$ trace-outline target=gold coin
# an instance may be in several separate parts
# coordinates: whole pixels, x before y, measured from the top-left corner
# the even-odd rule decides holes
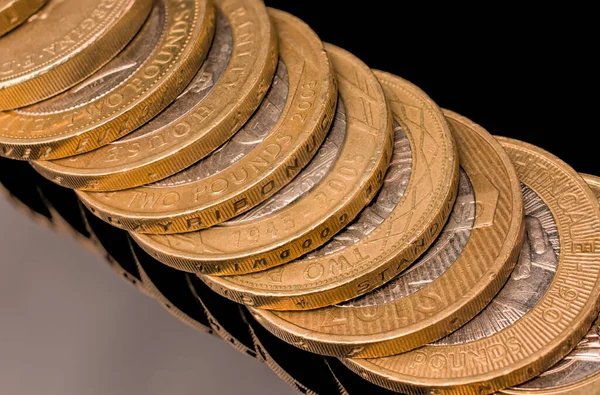
[[[275,31],[262,1],[220,0],[214,1],[217,9],[215,36],[209,53],[200,70],[185,90],[170,106],[148,123],[126,136],[107,145],[87,153],[59,160],[34,162],[34,167],[47,178],[61,180],[61,185],[71,188],[94,191],[116,190],[134,187],[163,179],[193,164],[210,153],[227,140],[246,122],[261,102],[271,82],[277,63],[277,45]]]
[[[268,10],[279,36],[280,62],[274,82],[265,100],[249,122],[223,147],[186,170],[168,178],[150,185],[111,193],[79,193],[80,198],[97,215],[114,226],[143,233],[167,233],[188,232],[212,226],[244,212],[271,196],[292,179],[314,155],[324,138],[333,118],[337,94],[337,88],[330,63],[321,41],[308,26],[298,19],[282,11]]]
[[[50,160],[87,152],[122,137],[150,120],[172,102],[183,90],[199,69],[210,45],[214,30],[214,8],[210,0],[157,0],[145,24],[128,46],[115,58],[96,73],[67,91],[55,97],[18,110],[0,113],[0,155],[14,159],[29,160],[41,159]],[[89,3],[98,3],[99,11],[110,4],[113,13],[119,9],[118,4],[129,4],[134,0],[84,0],[55,1],[45,8],[46,13],[55,4],[56,13],[69,6],[79,10],[80,4],[89,5],[82,12],[93,8]],[[135,0],[135,10],[148,0]],[[114,20],[108,10],[104,10],[107,20]],[[61,184],[61,178],[55,178],[54,182]],[[92,10],[91,15],[104,14]],[[42,76],[48,76],[53,73],[47,72]],[[53,20],[53,26],[60,24]]]
[[[370,358],[399,354],[439,339],[462,326],[484,308],[507,280],[514,267],[523,239],[523,204],[520,184],[512,164],[502,148],[490,134],[478,125],[452,112],[444,111],[455,139],[462,168],[457,199],[449,219],[438,238],[424,255],[408,269],[384,286],[349,302],[311,311],[275,312],[253,309],[256,318],[277,336],[308,351],[341,357]]]
[[[438,235],[447,219],[456,197],[458,178],[458,157],[454,140],[442,112],[419,88],[400,78],[383,72],[376,72],[392,110],[393,117],[408,139],[411,152],[410,164],[406,160],[406,143],[397,144],[382,190],[373,202],[349,228],[324,246],[301,259],[256,274],[225,277],[201,276],[216,292],[240,303],[271,310],[310,310],[348,300],[367,293],[393,278],[407,267],[425,251]],[[407,182],[406,190],[401,186]]]
[[[514,165],[522,185],[526,228],[526,235],[517,264],[507,283],[483,311],[463,327],[437,342],[407,353],[376,359],[342,359],[346,365],[364,378],[388,389],[413,394],[425,392],[439,394],[486,394],[527,381],[545,371],[569,353],[588,330],[598,315],[600,290],[600,212],[596,197],[580,176],[562,161],[537,147],[516,140],[498,138]]]
[[[10,34],[0,38],[0,110],[7,110],[32,104],[53,96],[63,91],[88,77],[120,52],[138,31],[151,10],[152,0],[55,0]],[[28,138],[36,137],[40,130],[47,127],[37,120],[19,120],[18,125],[10,122],[11,118],[2,121],[5,126],[2,141],[14,138],[13,144]],[[29,3],[33,5],[40,2],[18,0],[13,4]]]
[[[182,235],[135,235],[136,241],[164,262],[180,270],[220,275],[242,274],[260,271],[286,263],[322,245],[354,218],[373,197],[380,186],[392,153],[392,122],[384,93],[376,77],[366,65],[350,53],[328,44],[326,48],[336,72],[340,94],[336,118],[324,143],[309,165],[288,185],[258,207],[233,220],[217,226]]]
[[[570,353],[557,364],[537,377],[519,386],[500,391],[498,393],[516,395],[597,395],[600,390],[600,316],[594,323],[586,335]],[[580,173],[599,201],[600,199],[600,177]]]
[[[0,36],[4,35],[21,24],[48,2],[48,0],[0,0]]]

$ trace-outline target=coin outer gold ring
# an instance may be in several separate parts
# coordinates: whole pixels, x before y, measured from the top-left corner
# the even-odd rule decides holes
[[[337,97],[337,85],[330,62],[321,42],[313,31],[303,22],[291,15],[281,11],[268,9],[279,36],[280,59],[287,67],[289,79],[289,93],[284,109],[278,121],[267,137],[247,155],[225,170],[199,181],[179,186],[154,187],[142,187],[120,191],[116,194],[93,193],[79,194],[80,198],[96,215],[115,226],[135,232],[133,238],[154,257],[158,255],[175,268],[184,268],[186,264],[161,253],[163,244],[139,233],[169,234],[192,231],[205,228],[227,220],[248,210],[271,196],[288,183],[310,160],[317,151],[325,136],[333,119]],[[195,267],[188,264],[186,271],[195,271]]]
[[[208,51],[214,32],[215,11],[211,0],[166,0],[166,18],[164,31],[153,53],[125,82],[109,93],[82,106],[59,112],[39,115],[18,111],[0,113],[0,122],[5,125],[4,132],[0,133],[0,155],[13,159],[28,160],[49,160],[84,153],[107,144],[121,137],[147,122],[160,112],[180,94],[199,69]],[[66,63],[62,66],[77,69],[79,62],[98,58],[99,50],[80,52],[85,59]],[[29,81],[39,89],[38,85],[43,83],[53,74],[47,71],[41,78]],[[135,0],[136,9],[147,3],[152,3],[148,0]],[[115,29],[110,29],[110,36],[115,35]],[[169,61],[165,62],[162,57],[169,55]],[[61,180],[54,178],[54,182],[61,185]],[[140,29],[138,25],[132,35]],[[127,25],[135,25],[130,20]]]
[[[220,79],[203,100],[199,102],[196,108],[158,130],[131,140],[118,141],[119,150],[135,149],[140,154],[130,158],[121,158],[115,166],[108,163],[112,152],[118,146],[110,144],[86,154],[55,161],[40,161],[32,163],[36,170],[50,180],[60,178],[62,186],[88,191],[107,191],[131,188],[163,179],[186,168],[209,154],[234,134],[249,118],[260,104],[268,89],[276,68],[278,56],[276,33],[261,0],[214,0],[216,8],[227,18],[231,28],[234,43],[229,64]],[[179,137],[181,130],[190,131],[183,137]],[[88,161],[96,162],[97,166],[87,166]],[[157,140],[161,144],[158,149],[153,146]]]
[[[163,247],[161,255],[169,256],[168,261],[182,261],[192,265],[196,272],[218,275],[242,274],[260,271],[286,263],[323,244],[352,220],[373,197],[381,185],[392,154],[393,144],[392,118],[382,88],[368,67],[348,52],[327,44],[327,50],[337,75],[340,96],[346,110],[347,127],[345,139],[332,169],[316,186],[293,203],[268,216],[239,225],[218,226],[185,235],[196,243],[204,243],[214,248],[230,246],[233,250],[232,237],[239,233],[239,245],[236,251],[209,251],[197,253],[194,248],[176,248],[166,239],[172,236],[156,236],[149,239],[160,241]],[[245,241],[247,236],[254,228],[264,237],[255,243]],[[277,238],[267,234],[267,228],[279,232]],[[363,119],[365,113],[371,114],[369,119]]]
[[[498,391],[498,394],[523,395],[597,395],[600,387],[600,371],[589,376],[582,380],[569,384],[547,389],[530,389],[515,387]],[[583,173],[579,173],[592,190],[598,199],[600,199],[600,177]]]
[[[310,310],[355,298],[372,290],[390,280],[416,260],[432,243],[445,224],[455,200],[458,180],[458,156],[455,143],[445,119],[438,106],[417,87],[398,77],[375,70],[395,119],[402,127],[410,143],[412,155],[412,167],[410,179],[403,197],[385,221],[369,235],[352,246],[318,258],[299,260],[252,275],[204,278],[214,291],[232,300],[257,308],[271,310]],[[256,316],[263,316],[263,310],[252,309]]]
[[[347,307],[333,306],[311,311],[281,312],[256,311],[256,315],[267,328],[280,338],[311,352],[339,357],[370,358],[399,354],[440,339],[463,325],[485,308],[509,277],[516,262],[523,237],[523,205],[521,188],[512,164],[502,148],[490,134],[478,125],[452,112],[444,111],[457,145],[461,166],[469,178],[474,189],[476,216],[468,242],[455,262],[439,277],[420,290],[408,296],[382,305],[363,307]],[[326,327],[338,329],[326,332]]]
[[[558,267],[553,281],[545,294],[535,307],[512,325],[491,336],[464,344],[447,346],[427,346],[404,354],[378,359],[342,359],[345,365],[363,378],[389,389],[411,394],[427,392],[438,394],[482,394],[489,393],[527,381],[551,367],[571,351],[597,318],[600,305],[600,211],[595,196],[579,175],[563,161],[537,147],[515,140],[497,137],[513,162],[520,181],[537,193],[551,211],[558,227],[561,250]]]
[[[152,0],[121,0],[120,13],[111,12],[109,16],[102,22],[103,30],[94,30],[92,35],[87,35],[81,39],[73,50],[61,57],[28,69],[27,73],[15,76],[15,84],[8,81],[0,82],[0,110],[4,111],[36,103],[55,95],[65,90],[88,77],[109,61],[125,47],[139,30],[152,8]],[[0,141],[1,145],[9,144],[17,150],[22,143],[18,140],[3,138]],[[35,135],[34,130],[27,130],[26,126],[22,132],[29,132]],[[19,154],[15,153],[16,156],[8,156],[18,160]]]
[[[4,8],[0,10],[0,36],[4,35],[21,24],[48,2],[48,0],[14,0]]]

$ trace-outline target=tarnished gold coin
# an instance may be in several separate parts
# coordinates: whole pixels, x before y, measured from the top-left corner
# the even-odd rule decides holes
[[[85,79],[114,57],[132,38],[139,30],[151,9],[152,0],[53,0],[50,4],[14,31],[0,38],[0,111],[8,110],[32,104],[57,94]],[[25,139],[36,137],[40,130],[48,127],[37,120],[23,120],[3,119],[7,114],[0,114],[2,143],[12,137],[15,139],[14,144]],[[39,6],[40,1],[8,0],[9,14],[12,7]]]
[[[503,138],[498,138],[514,165],[522,185],[526,226],[526,235],[517,264],[507,283],[483,311],[463,327],[437,342],[407,353],[377,359],[342,359],[346,365],[364,378],[390,390],[413,394],[431,393],[440,394],[486,394],[530,380],[558,362],[571,351],[597,318],[600,304],[600,212],[597,199],[581,177],[562,161],[541,149],[519,141]]]
[[[87,152],[107,144],[131,132],[151,119],[165,108],[183,91],[200,67],[210,46],[214,31],[214,8],[211,0],[157,0],[144,26],[124,50],[96,73],[77,85],[55,97],[18,110],[0,113],[0,155],[20,160],[55,159]],[[69,13],[63,7],[79,9],[82,4],[87,6],[83,11],[87,15],[106,14],[102,20],[113,21],[117,5],[131,3],[136,9],[149,0],[67,0],[63,1],[57,0],[48,5],[43,12]],[[58,177],[52,180],[60,185],[62,180]],[[89,3],[97,4],[97,13]],[[12,38],[12,33],[1,40]],[[53,73],[47,72],[40,75],[48,76]],[[92,58],[99,56],[95,51]],[[57,22],[53,20],[52,30]],[[0,86],[2,72],[0,67]],[[19,34],[24,27],[19,27]]]
[[[0,36],[4,35],[24,22],[33,14],[49,1],[47,0],[0,0]]]
[[[390,168],[381,191],[368,208],[343,232],[319,249],[302,258],[281,266],[255,274],[224,277],[201,276],[215,291],[228,298],[251,306],[272,310],[311,310],[358,297],[388,282],[412,263],[425,251],[441,231],[454,203],[458,181],[458,157],[453,137],[441,110],[419,88],[398,77],[378,71],[376,75],[381,83],[396,122],[396,144]],[[403,142],[402,130],[408,140]]]
[[[217,226],[181,235],[135,235],[137,242],[151,252],[160,260],[181,270],[219,275],[243,274],[260,271],[286,263],[319,247],[351,221],[372,198],[379,189],[392,152],[392,121],[383,91],[376,77],[366,65],[350,53],[328,44],[326,48],[336,72],[340,94],[336,117],[326,140],[309,165],[289,184],[268,200],[241,216]]]
[[[87,153],[59,160],[34,162],[34,167],[47,178],[60,180],[61,185],[71,188],[93,191],[103,191],[131,188],[163,179],[193,164],[213,151],[234,134],[248,119],[260,104],[272,80],[277,62],[277,45],[275,31],[263,2],[259,0],[214,0],[217,11],[215,35],[210,51],[200,70],[182,94],[166,109],[148,123],[126,136],[107,145]]]
[[[163,180],[146,186],[110,193],[79,193],[80,198],[98,216],[115,226],[141,233],[168,233],[188,232],[208,227],[227,220],[248,210],[271,196],[290,181],[310,160],[322,142],[332,121],[337,97],[337,88],[332,68],[322,43],[312,30],[303,22],[289,14],[271,9],[270,13],[279,37],[280,62],[274,82],[259,109],[248,122],[234,137],[212,154],[183,171]]]
[[[512,164],[500,144],[486,131],[478,125],[452,112],[444,111],[457,146],[462,170],[460,180],[458,196],[449,219],[438,238],[424,255],[408,269],[384,286],[349,302],[311,311],[283,312],[272,312],[256,309],[252,310],[258,320],[277,336],[297,346],[312,352],[341,357],[370,358],[399,354],[439,339],[464,325],[486,306],[510,276],[522,244],[523,228],[523,204],[520,184]]]
[[[498,393],[516,395],[600,395],[600,316],[594,323],[586,335],[570,353],[558,363],[535,378],[519,386],[504,390]],[[599,201],[600,199],[600,177],[580,173]]]

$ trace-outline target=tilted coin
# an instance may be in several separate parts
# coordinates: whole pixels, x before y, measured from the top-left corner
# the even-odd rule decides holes
[[[241,274],[261,271],[290,261],[323,244],[355,217],[358,213],[372,198],[380,186],[392,153],[392,130],[391,118],[383,91],[370,69],[354,56],[334,46],[327,44],[326,48],[336,71],[340,95],[336,117],[328,137],[311,162],[289,185],[261,205],[238,218],[215,227],[179,235],[145,236],[137,237],[140,243],[157,255],[158,259],[183,270],[220,275]]]
[[[148,123],[122,138],[91,152],[59,160],[34,162],[35,168],[47,178],[60,180],[61,185],[71,188],[93,191],[103,191],[130,188],[160,180],[186,168],[210,153],[222,144],[244,124],[261,102],[272,80],[277,62],[277,48],[275,31],[262,1],[220,0],[214,2],[217,9],[215,36],[206,60],[192,81],[170,106]]]
[[[274,310],[310,310],[355,298],[368,292],[389,281],[415,261],[429,246],[443,228],[455,200],[458,181],[458,157],[455,144],[447,123],[440,109],[417,87],[398,77],[382,72],[375,72],[383,87],[396,123],[396,146],[382,189],[368,208],[343,232],[319,249],[305,257],[281,266],[255,274],[224,277],[202,277],[216,292],[235,301],[259,308]],[[403,141],[402,130],[410,143]]]
[[[139,273],[147,293],[156,300],[171,314],[179,320],[189,326],[202,332],[212,333],[209,320],[201,304],[196,299],[187,285],[187,281],[184,273],[176,271],[167,267],[156,261],[133,243],[128,236],[127,241],[124,245],[129,248],[133,258],[136,269]],[[113,228],[112,232],[119,231]]]
[[[0,37],[0,111],[21,107],[35,103],[57,94],[74,85],[92,74],[116,55],[136,34],[148,15],[152,6],[152,0],[54,0],[10,34]],[[13,143],[15,149],[27,140],[38,136],[39,131],[45,127],[40,120],[4,118],[1,143]],[[41,1],[9,1],[9,13],[12,6],[22,7],[26,4],[33,6]]]
[[[329,60],[321,42],[308,26],[298,19],[286,13],[270,9],[270,14],[279,36],[280,62],[274,84],[258,111],[235,136],[215,152],[189,168],[164,180],[145,186],[112,193],[81,193],[80,198],[95,214],[115,226],[141,233],[167,233],[188,232],[208,227],[227,220],[248,210],[271,196],[290,181],[310,160],[322,142],[332,121],[337,95],[337,87]],[[145,244],[155,244],[152,239]]]
[[[407,353],[377,359],[342,359],[346,365],[364,378],[389,389],[406,393],[467,394],[486,394],[527,381],[545,371],[569,353],[584,335],[598,315],[600,290],[600,213],[598,203],[593,193],[580,176],[562,161],[541,149],[519,141],[503,138],[498,138],[513,163],[522,184],[526,227],[526,235],[517,264],[507,283],[483,311],[463,327],[437,342]]]
[[[535,378],[519,386],[504,390],[498,393],[516,395],[596,395],[600,393],[600,316],[585,336],[569,354],[558,363]],[[594,193],[596,198],[600,200],[600,178],[593,175],[581,174]]]
[[[279,337],[297,346],[312,352],[341,357],[369,358],[392,355],[411,350],[441,338],[462,326],[486,306],[510,276],[522,244],[523,228],[523,204],[520,184],[512,164],[503,149],[490,134],[478,125],[452,112],[444,111],[455,139],[462,168],[458,195],[449,219],[437,239],[423,256],[408,269],[382,287],[349,302],[310,311],[283,312],[253,311],[262,324]]]
[[[211,0],[157,0],[145,24],[136,36],[122,52],[93,75],[60,95],[21,109],[0,113],[0,155],[14,159],[29,160],[50,160],[83,153],[105,145],[127,134],[147,122],[169,105],[186,87],[198,70],[208,51],[214,32],[214,8]],[[56,4],[56,12],[74,2],[78,4],[100,3],[99,7],[120,4],[126,0],[67,0],[63,2],[59,0],[51,2],[44,12]],[[52,180],[61,185],[61,177],[56,177]],[[106,18],[112,18],[105,9]]]
[[[0,37],[18,26],[48,2],[48,0],[0,0]]]

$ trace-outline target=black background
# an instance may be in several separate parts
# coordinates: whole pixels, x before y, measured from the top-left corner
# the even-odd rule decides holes
[[[443,108],[448,108],[472,119],[493,134],[516,138],[539,146],[560,157],[578,171],[600,175],[600,157],[595,137],[597,130],[595,103],[596,87],[592,80],[591,61],[599,43],[592,43],[591,26],[584,19],[592,11],[566,7],[554,9],[547,5],[542,9],[525,10],[522,6],[499,5],[485,1],[483,6],[461,9],[454,5],[441,8],[433,2],[409,3],[394,1],[265,0],[266,5],[287,11],[303,19],[323,40],[347,49],[373,68],[394,73],[418,85]]]

